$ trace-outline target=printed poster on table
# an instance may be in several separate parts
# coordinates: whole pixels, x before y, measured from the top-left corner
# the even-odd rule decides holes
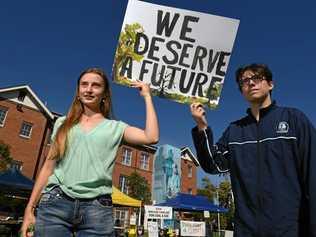
[[[205,228],[205,222],[201,222],[185,221],[180,221],[181,236],[205,236],[206,233]]]
[[[148,221],[147,227],[148,231],[148,237],[157,237],[158,235],[159,228],[158,227],[158,222]]]
[[[225,17],[153,4],[136,0],[129,0],[117,46],[112,72],[114,82],[123,85],[129,86],[132,81],[137,79],[150,84],[153,95],[183,103],[201,102],[211,108],[217,107],[223,85],[239,24],[239,20]]]

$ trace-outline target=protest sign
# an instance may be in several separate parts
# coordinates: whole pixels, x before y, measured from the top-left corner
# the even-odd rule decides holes
[[[187,221],[180,221],[181,235],[182,236],[205,236],[206,233],[205,228],[205,222],[201,222]]]
[[[128,86],[130,82],[137,79],[149,83],[153,94],[165,98],[184,103],[200,102],[212,108],[218,105],[220,94],[222,88],[238,27],[239,20],[197,12],[164,6],[133,0],[129,0],[116,51],[113,68],[113,80],[117,83]]]

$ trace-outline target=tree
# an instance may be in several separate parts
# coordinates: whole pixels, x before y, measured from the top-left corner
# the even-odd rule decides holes
[[[11,210],[14,214],[15,212],[15,217],[18,216],[22,216],[22,210],[26,209],[25,208],[26,204],[25,200],[21,199],[16,199],[6,195],[5,194],[4,189],[0,190],[0,205],[1,207],[5,207],[9,210]],[[0,172],[5,171],[11,163],[13,159],[12,158],[10,154],[10,146],[6,144],[2,141],[0,141]]]
[[[232,230],[234,228],[233,227],[234,206],[231,188],[231,183],[227,179],[221,182],[218,187],[215,187],[215,185],[213,185],[208,177],[204,177],[202,180],[202,189],[198,189],[198,193],[199,195],[203,195],[208,197],[210,201],[214,202],[214,200],[217,200],[219,206],[224,207],[228,209],[228,213],[222,214],[220,215],[221,229],[228,229]],[[210,218],[212,220],[217,220],[217,213],[211,213]],[[217,192],[218,194],[218,201],[217,198]]]
[[[137,23],[133,23],[135,24],[126,24],[124,28],[124,30],[120,35],[116,52],[115,57],[114,72],[114,76],[115,80],[120,79],[119,71],[121,68],[124,62],[129,58],[133,61],[135,61],[139,62],[143,59],[143,55],[140,55],[134,52],[134,48],[135,46],[137,33],[143,33],[144,31],[143,27],[139,24]]]
[[[197,190],[198,195],[200,195],[207,196],[210,201],[213,201],[216,194],[216,187],[213,185],[208,177],[204,177],[202,180],[202,187],[204,188]]]
[[[207,90],[203,93],[206,93],[206,97],[208,98],[208,102],[207,103],[209,104],[211,100],[217,100],[220,96],[222,90],[223,84],[221,83],[215,83],[215,85],[210,85],[209,89],[208,87]]]
[[[10,155],[10,149],[9,145],[5,144],[4,142],[0,141],[0,172],[6,170],[9,164],[11,164],[12,160],[12,157]]]
[[[222,215],[221,221],[227,230],[228,229],[233,229],[233,223],[234,211],[235,207],[234,206],[232,193],[231,184],[228,180],[225,180],[221,182],[218,189],[219,199],[219,205],[228,209],[230,211],[224,215]]]
[[[146,204],[149,204],[151,201],[151,194],[150,190],[149,185],[146,179],[138,174],[137,172],[133,172],[127,179],[128,180],[129,194],[132,197],[141,200]]]

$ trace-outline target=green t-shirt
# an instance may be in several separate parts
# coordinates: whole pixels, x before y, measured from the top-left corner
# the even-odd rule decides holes
[[[106,119],[105,119],[94,128],[88,132],[83,131],[79,124],[72,127],[68,134],[68,144],[67,149],[63,158],[57,161],[53,174],[49,178],[45,191],[51,190],[53,187],[58,186],[69,196],[73,198],[93,198],[103,194],[112,194],[112,173],[115,161],[116,154],[124,133],[124,131],[127,126],[124,122]],[[61,117],[56,121],[52,136],[53,140],[58,129],[65,119],[65,117]]]

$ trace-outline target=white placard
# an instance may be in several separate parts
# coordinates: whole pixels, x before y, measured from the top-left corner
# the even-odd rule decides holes
[[[210,212],[208,211],[204,211],[204,217],[206,218],[210,218]]]
[[[201,222],[185,221],[180,221],[181,236],[205,236],[205,222]]]
[[[115,56],[113,68],[113,77],[115,82],[124,85],[130,85],[131,81],[138,79],[150,83],[152,94],[182,103],[200,102],[212,108],[217,107],[237,31],[239,24],[239,20],[193,11],[159,5],[136,0],[129,0]]]
[[[159,223],[150,221],[147,223],[148,233],[148,237],[157,237],[158,235],[159,227],[158,229],[158,224]]]
[[[145,205],[145,215],[147,219],[172,219],[172,207],[155,206],[151,206]]]
[[[136,213],[133,213],[130,217],[130,225],[136,225]]]

